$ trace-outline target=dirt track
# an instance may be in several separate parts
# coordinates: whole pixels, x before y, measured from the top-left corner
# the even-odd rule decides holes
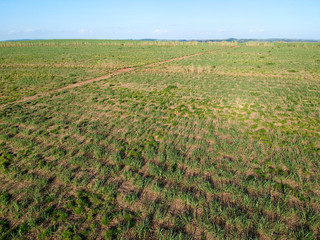
[[[10,105],[11,104],[15,104],[34,100],[38,99],[42,97],[50,95],[50,94],[62,92],[62,91],[78,87],[84,85],[92,83],[98,81],[110,78],[124,73],[133,71],[142,68],[144,68],[156,66],[166,63],[185,59],[209,53],[220,51],[221,50],[215,50],[213,51],[197,53],[185,56],[170,59],[154,63],[144,65],[135,67],[124,68],[102,76],[95,78],[90,79],[76,83],[57,89],[56,89],[49,91],[36,94],[32,96],[30,96],[24,97],[16,101],[0,105],[0,109],[1,109]],[[232,47],[230,48],[234,48],[236,47]]]

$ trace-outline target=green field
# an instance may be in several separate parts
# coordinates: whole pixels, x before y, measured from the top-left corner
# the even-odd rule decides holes
[[[93,40],[55,40],[49,41],[0,42],[0,239],[320,239],[320,43],[229,43],[111,41]],[[133,69],[107,78],[62,90],[58,89],[128,68]],[[183,56],[190,56],[183,59],[175,59]]]

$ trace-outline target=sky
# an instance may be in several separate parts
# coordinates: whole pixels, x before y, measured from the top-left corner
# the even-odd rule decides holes
[[[150,0],[120,0],[114,1],[88,0],[0,0],[0,40],[31,39],[142,39],[146,38],[163,39],[215,39],[238,38],[253,38],[262,39],[267,38],[320,39],[320,0],[249,0],[245,1],[235,0],[193,0],[160,0],[156,1]]]

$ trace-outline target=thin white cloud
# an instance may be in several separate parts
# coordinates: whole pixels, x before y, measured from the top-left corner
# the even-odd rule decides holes
[[[155,32],[154,33],[158,34],[167,33],[170,31],[163,29],[157,29],[153,31]]]
[[[90,33],[93,31],[85,29],[80,29],[79,32],[81,34]]]
[[[219,33],[223,33],[228,31],[225,29],[218,29],[217,32]]]
[[[21,31],[17,30],[11,30],[7,33],[9,34],[13,34],[18,33]]]

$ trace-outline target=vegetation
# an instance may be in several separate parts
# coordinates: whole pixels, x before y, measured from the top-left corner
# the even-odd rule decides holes
[[[320,143],[319,139],[320,55],[319,43],[223,43],[107,41],[56,40],[0,43],[1,108],[0,112],[0,239],[252,239],[320,239]],[[104,75],[113,71],[134,66],[133,71],[59,92],[55,90],[69,84]],[[43,92],[48,93],[28,101],[15,102],[25,96]],[[203,54],[160,64],[149,64],[202,52]]]

